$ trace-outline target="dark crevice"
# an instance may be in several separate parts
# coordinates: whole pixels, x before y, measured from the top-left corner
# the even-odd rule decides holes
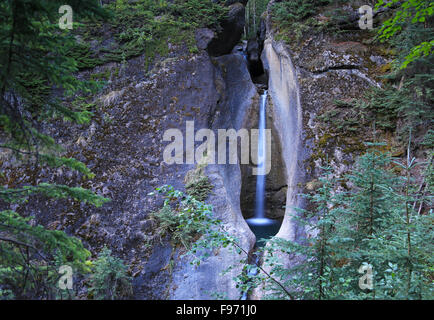
[[[261,85],[267,86],[268,82],[268,78],[265,72],[261,58],[263,47],[263,42],[259,38],[255,38],[247,41],[245,48],[245,52],[244,53],[247,60],[248,67],[253,83]]]

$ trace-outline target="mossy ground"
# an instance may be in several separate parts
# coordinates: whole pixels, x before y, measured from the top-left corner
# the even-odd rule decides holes
[[[81,40],[70,54],[78,60],[78,68],[87,69],[110,62],[121,62],[143,54],[146,58],[144,67],[147,71],[155,57],[167,57],[174,46],[185,46],[190,53],[196,53],[197,49],[194,34],[195,28],[206,27],[218,30],[220,23],[227,13],[227,8],[220,4],[209,1],[189,0],[178,0],[170,2],[164,0],[158,1],[141,0],[132,2],[118,0],[107,5],[107,9],[114,14],[108,22],[85,21],[82,26],[75,31]]]

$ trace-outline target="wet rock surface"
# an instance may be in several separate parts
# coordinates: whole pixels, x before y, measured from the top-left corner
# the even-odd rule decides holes
[[[262,50],[263,50],[263,46],[258,39],[250,39],[247,43],[247,47],[246,49],[247,53],[247,57],[249,68],[249,70],[253,78],[256,78],[260,76],[264,73],[262,62],[260,58]]]

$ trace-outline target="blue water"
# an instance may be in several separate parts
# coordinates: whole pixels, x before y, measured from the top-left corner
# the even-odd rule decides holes
[[[266,180],[265,169],[267,157],[266,150],[266,141],[265,137],[266,121],[266,108],[268,91],[264,91],[261,97],[259,112],[259,126],[258,149],[258,172],[256,184],[255,211],[254,217],[250,219],[247,219],[247,223],[258,240],[265,238],[267,239],[275,235],[278,231],[280,227],[280,221],[266,218],[265,215],[265,194]],[[262,246],[263,244],[257,242],[257,246]]]
[[[259,115],[259,126],[258,149],[258,172],[256,184],[255,211],[254,217],[246,220],[250,228],[255,235],[257,240],[256,245],[258,247],[264,246],[265,242],[258,242],[258,240],[267,239],[277,234],[281,224],[280,220],[269,219],[265,217],[265,195],[266,179],[265,170],[267,153],[266,155],[266,141],[265,137],[266,121],[266,116],[267,90],[261,96]],[[259,272],[259,268],[255,267],[249,270],[251,271],[247,274],[248,278],[253,277]],[[248,300],[248,291],[242,293],[240,300]],[[257,254],[254,258],[255,264],[259,262],[260,257]],[[250,279],[246,281],[249,283]]]
[[[258,149],[258,172],[256,186],[256,197],[255,218],[265,218],[265,209],[264,205],[265,193],[265,180],[266,152],[266,143],[265,138],[266,120],[265,116],[266,112],[267,92],[266,90],[261,97],[259,117],[259,126]]]

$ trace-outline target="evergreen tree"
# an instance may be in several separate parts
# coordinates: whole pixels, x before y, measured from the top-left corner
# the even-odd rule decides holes
[[[415,184],[412,174],[418,164],[415,159],[410,157],[410,145],[407,151],[407,159],[405,163],[393,161],[402,171],[403,175],[398,178],[396,183],[384,190],[390,194],[394,204],[390,206],[390,215],[384,218],[384,228],[368,241],[367,252],[371,260],[377,262],[375,293],[376,298],[385,299],[432,299],[434,287],[431,276],[433,261],[432,253],[434,244],[434,236],[432,232],[433,215],[432,210],[423,214],[416,207],[417,202],[423,202],[433,200],[420,193],[421,188]],[[428,172],[433,169],[428,166]],[[422,184],[431,182],[425,180]]]
[[[416,165],[415,160],[408,157],[406,165],[392,160],[390,155],[381,151],[383,143],[369,143],[370,150],[359,158],[351,174],[345,177],[345,184],[349,186],[349,191],[342,191],[332,176],[331,168],[324,168],[324,174],[320,179],[321,187],[312,195],[305,195],[310,201],[310,210],[299,210],[303,215],[293,217],[299,220],[309,235],[307,239],[301,243],[274,238],[269,243],[264,260],[271,269],[270,273],[288,288],[293,296],[299,299],[432,299],[433,295],[432,269],[433,261],[432,255],[433,245],[432,221],[433,217],[432,210],[422,213],[416,203],[430,203],[429,193],[421,193],[422,188],[415,185],[411,175]],[[367,265],[372,271],[372,288],[361,288],[359,281],[362,275],[358,271],[362,265]],[[282,299],[287,296],[269,280],[266,288],[271,292],[270,298]],[[292,263],[290,268],[284,267],[276,252],[282,252],[290,256]],[[427,189],[432,189],[431,182],[432,168],[430,163],[423,183]],[[398,175],[391,169],[400,165],[403,175]]]
[[[56,144],[53,138],[44,133],[43,126],[51,119],[60,118],[82,124],[88,122],[91,114],[86,110],[69,107],[62,98],[84,96],[91,92],[90,88],[96,88],[95,84],[79,80],[73,75],[77,68],[77,60],[68,56],[68,52],[77,44],[71,31],[62,31],[59,27],[59,8],[65,2],[55,0],[51,1],[35,0],[7,0],[0,3],[1,24],[0,29],[0,124],[1,131],[0,149],[15,162],[33,163],[35,167],[42,165],[56,168],[62,166],[77,171],[87,178],[92,178],[93,174],[84,164],[74,159],[61,156],[62,148]],[[90,254],[77,239],[69,237],[61,231],[48,230],[31,222],[31,218],[24,218],[19,214],[10,210],[2,210],[0,214],[0,297],[35,298],[55,298],[60,297],[55,286],[59,276],[57,267],[67,262],[80,271],[87,270],[85,263]],[[58,199],[69,198],[99,206],[108,200],[80,187],[74,187],[45,183],[30,185],[11,185],[7,183],[7,178],[3,173],[0,191],[0,199],[3,208],[7,209],[11,203],[23,203],[31,196],[37,194]],[[107,15],[96,0],[90,1],[73,0],[69,2],[73,9],[73,17],[77,21],[81,18],[100,18]],[[58,93],[53,95],[53,88]]]
[[[333,177],[331,168],[327,166],[319,180],[321,187],[313,194],[303,194],[310,202],[311,210],[297,209],[298,214],[293,217],[304,227],[308,235],[307,239],[300,243],[275,237],[269,243],[264,261],[272,269],[271,273],[289,288],[292,295],[297,299],[338,299],[344,296],[345,289],[350,284],[343,276],[347,270],[341,267],[346,253],[343,249],[347,241],[352,241],[342,237],[340,216],[342,215],[341,200],[335,193],[337,182]],[[281,252],[289,255],[293,265],[288,270],[276,256],[276,252]],[[271,283],[267,288],[271,293],[270,298],[285,298],[285,293]]]

